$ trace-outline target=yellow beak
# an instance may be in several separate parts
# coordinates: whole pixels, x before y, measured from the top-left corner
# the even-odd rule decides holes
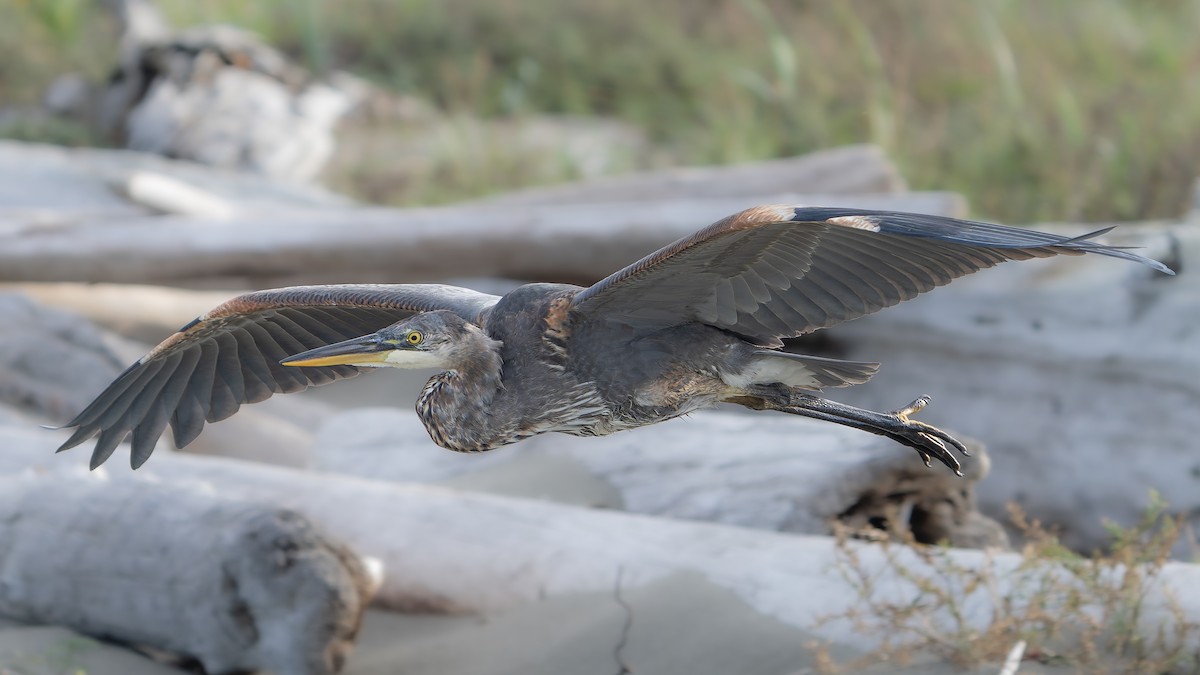
[[[317,348],[294,355],[280,361],[281,365],[310,367],[315,366],[351,365],[375,365],[386,361],[390,353],[397,348],[395,344],[382,341],[376,333]]]

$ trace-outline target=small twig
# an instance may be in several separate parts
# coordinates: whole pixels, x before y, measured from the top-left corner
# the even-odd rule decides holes
[[[998,675],[1016,675],[1025,652],[1027,644],[1025,640],[1019,640],[1010,650]]]
[[[618,642],[615,647],[613,654],[619,668],[617,675],[632,675],[633,671],[624,659],[622,653],[628,641],[633,621],[633,609],[623,598],[621,594],[621,582],[623,574],[623,566],[618,566],[614,589],[614,597],[616,601],[625,611],[625,618]]]

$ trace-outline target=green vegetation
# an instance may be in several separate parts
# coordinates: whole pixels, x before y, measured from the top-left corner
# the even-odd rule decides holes
[[[899,548],[885,542],[888,565],[914,592],[915,600],[898,602],[896,593],[879,587],[874,573],[863,565],[853,544],[843,537],[839,541],[839,571],[858,591],[862,607],[829,620],[851,620],[863,632],[881,639],[882,647],[853,664],[835,664],[821,645],[816,645],[824,673],[857,672],[868,664],[881,662],[906,663],[918,655],[934,654],[963,669],[1001,662],[1018,641],[1025,641],[1024,659],[1050,665],[1061,665],[1089,673],[1200,673],[1200,626],[1186,618],[1159,577],[1186,527],[1185,517],[1172,517],[1158,494],[1152,492],[1150,504],[1139,523],[1129,529],[1108,525],[1112,538],[1109,550],[1084,557],[1064,547],[1051,532],[1011,507],[1012,522],[1025,540],[1016,568],[991,560],[978,567],[960,564],[941,547],[914,544]],[[1154,587],[1168,600],[1165,608],[1147,600]]]
[[[449,113],[500,116],[553,113],[611,116],[641,127],[672,162],[698,164],[784,156],[845,143],[874,142],[888,149],[914,188],[961,190],[980,215],[1007,221],[1135,219],[1178,215],[1200,166],[1200,43],[1200,4],[1192,0],[1097,0],[1087,3],[1029,0],[962,0],[812,2],[776,0],[590,0],[461,0],[440,3],[409,0],[280,0],[273,2],[158,0],[175,25],[224,20],[261,33],[318,72],[342,67],[393,89],[428,98]],[[90,0],[8,0],[0,19],[0,97],[31,101],[52,74],[72,69],[97,74],[114,49],[96,37],[105,31]],[[463,191],[479,192],[477,175]]]

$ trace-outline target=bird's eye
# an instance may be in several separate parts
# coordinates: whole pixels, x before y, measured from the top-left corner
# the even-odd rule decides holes
[[[405,340],[411,345],[416,345],[420,344],[423,340],[423,335],[418,331],[411,331],[407,333]]]

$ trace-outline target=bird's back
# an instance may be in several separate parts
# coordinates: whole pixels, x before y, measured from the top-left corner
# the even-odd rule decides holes
[[[569,317],[570,302],[582,289],[571,284],[526,284],[505,295],[484,318],[485,328],[490,337],[503,343],[500,352],[503,363],[503,388],[493,403],[496,415],[522,421],[509,442],[549,431],[592,435],[591,428],[604,425],[611,416],[611,407],[591,380],[577,370],[573,350],[574,330]]]

